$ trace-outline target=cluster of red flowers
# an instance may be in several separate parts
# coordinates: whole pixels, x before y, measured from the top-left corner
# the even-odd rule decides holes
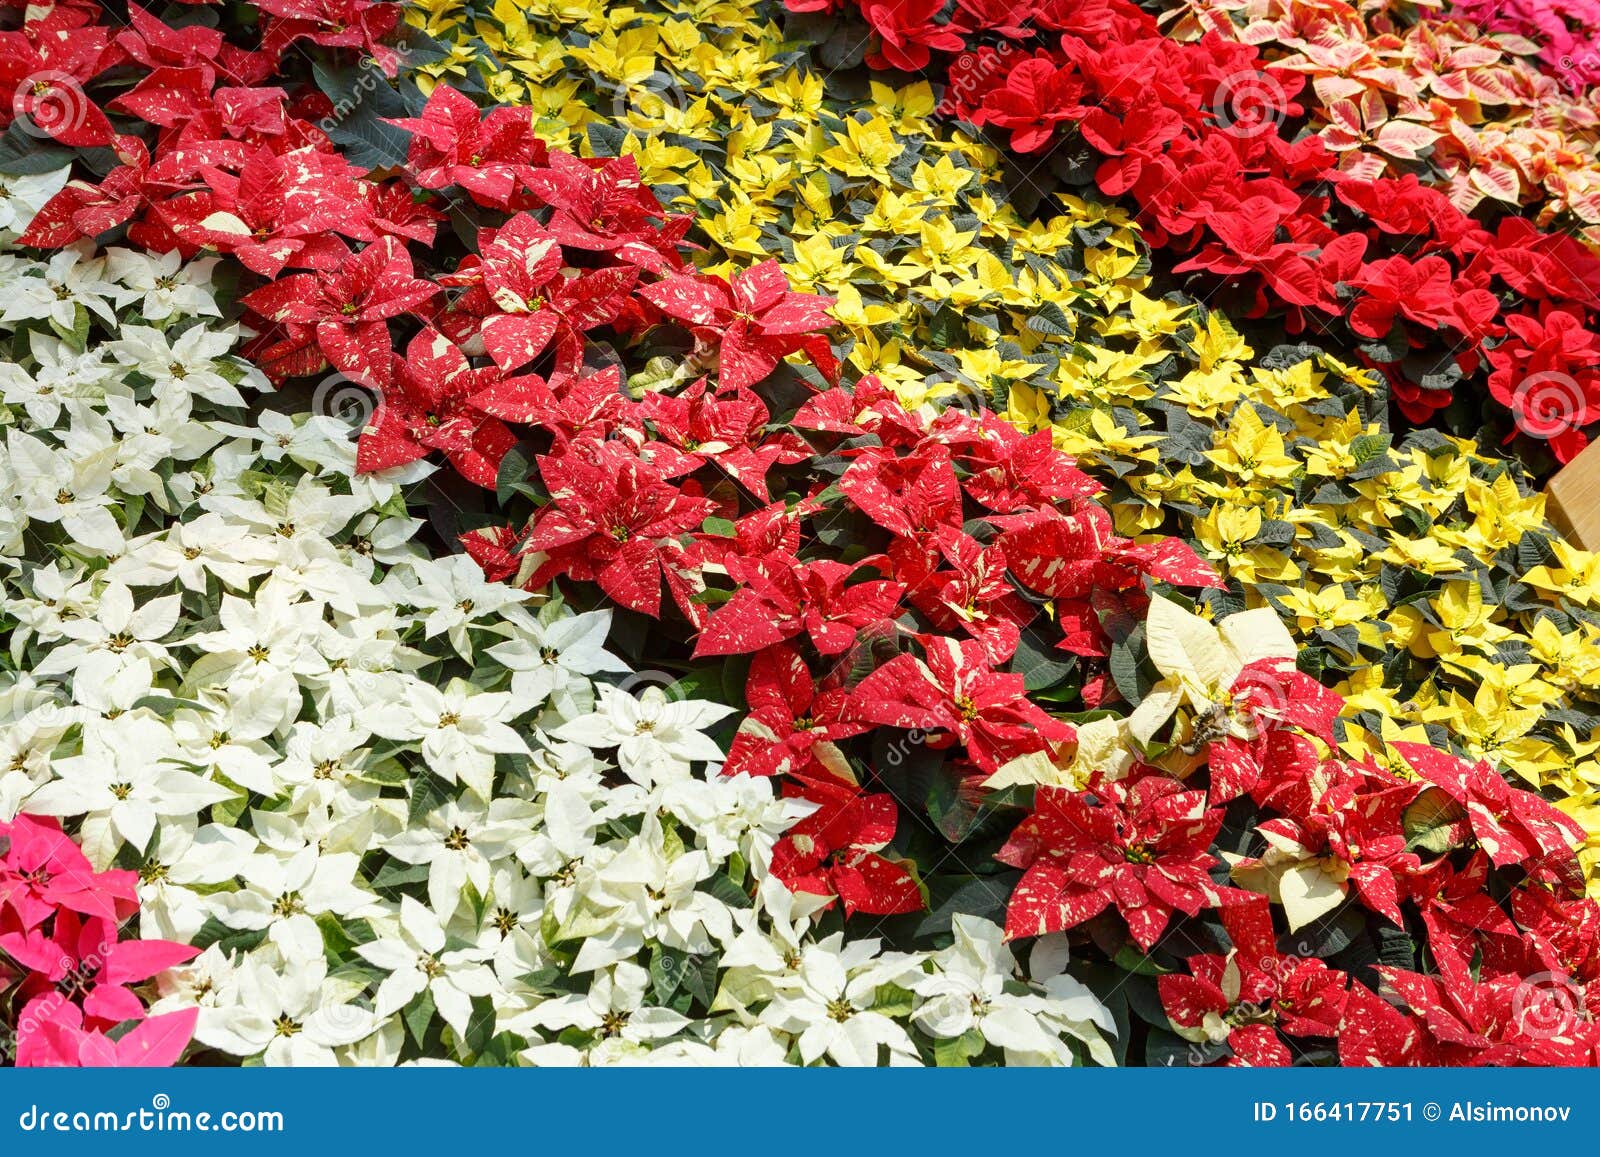
[[[1230,727],[1208,745],[1209,785],[1198,788],[1151,769],[1080,791],[1040,788],[1033,812],[997,853],[1001,861],[1026,870],[1010,900],[1006,926],[1013,937],[1077,928],[1110,907],[1121,914],[1136,945],[1149,952],[1176,917],[1215,912],[1227,939],[1225,950],[1188,956],[1186,972],[1160,976],[1159,993],[1170,1023],[1200,1039],[1228,1044],[1227,1063],[1288,1064],[1294,1058],[1288,1038],[1337,1038],[1340,1062],[1351,1065],[1593,1064],[1600,1060],[1600,1026],[1590,1018],[1589,985],[1600,977],[1600,906],[1582,896],[1582,875],[1572,850],[1584,834],[1573,821],[1536,794],[1511,787],[1490,769],[1416,743],[1395,745],[1416,779],[1365,763],[1321,757],[1332,748],[1341,699],[1303,675],[1267,659],[1247,667],[1231,691]],[[1214,850],[1228,803],[1247,795],[1267,849],[1260,858],[1234,857],[1230,868],[1239,878],[1271,880],[1270,892],[1307,894],[1296,873],[1306,872],[1322,886],[1342,888],[1411,954],[1406,928],[1423,929],[1436,973],[1380,965],[1375,972],[1404,1004],[1398,1008],[1315,956],[1282,952],[1266,896],[1218,883]]]
[[[1071,133],[1099,156],[1093,178],[1103,194],[1130,199],[1139,211],[1147,239],[1187,256],[1175,269],[1213,273],[1237,315],[1280,314],[1290,333],[1342,319],[1368,364],[1384,372],[1399,410],[1416,422],[1450,403],[1458,381],[1482,380],[1524,433],[1547,441],[1557,460],[1568,461],[1588,443],[1584,428],[1600,420],[1600,337],[1593,331],[1600,306],[1600,258],[1566,234],[1541,232],[1524,218],[1507,213],[1487,228],[1412,176],[1369,179],[1339,171],[1336,157],[1315,134],[1293,140],[1283,128],[1304,111],[1294,102],[1305,78],[1264,64],[1256,48],[1211,35],[1191,44],[1163,38],[1152,17],[1127,0],[1019,5],[1006,0],[960,0],[945,21],[940,0],[908,0],[890,4],[860,3],[861,13],[878,37],[877,66],[921,70],[930,64],[930,49],[949,53],[947,79],[957,113],[972,123],[1004,131],[1018,152],[1039,152]],[[846,0],[785,0],[795,10],[842,7]],[[1385,138],[1388,154],[1403,156],[1405,141]]]
[[[886,726],[911,730],[907,748],[950,749],[954,777],[972,791],[1005,761],[1071,740],[1074,731],[1027,699],[1024,675],[1006,670],[1025,634],[1083,656],[1104,656],[1109,645],[1099,615],[1141,616],[1145,576],[1186,585],[1215,583],[1214,573],[1176,540],[1142,545],[1114,535],[1107,513],[1089,498],[1099,487],[1052,447],[1048,431],[1025,437],[989,412],[947,411],[936,420],[907,412],[872,378],[812,395],[782,424],[736,371],[733,385],[725,369],[715,390],[702,379],[675,396],[654,393],[637,402],[618,392],[614,370],[558,382],[532,377],[521,421],[541,444],[529,479],[539,504],[526,524],[473,532],[466,545],[491,574],[541,585],[557,577],[593,582],[620,605],[657,616],[663,582],[695,635],[694,657],[751,655],[746,717],[730,749],[726,772],[786,776],[784,791],[821,805],[783,840],[773,863],[778,874],[798,888],[841,897],[847,910],[885,913],[919,909],[924,902],[906,865],[876,853],[896,836],[898,806],[892,795],[864,787],[838,745]],[[733,293],[775,309],[783,292],[775,265],[762,265],[743,277],[772,287],[764,294],[734,281]],[[1053,599],[1055,622],[1040,612]],[[786,498],[772,501],[776,477]]]
[[[17,1009],[12,1053],[18,1066],[167,1066],[181,1055],[192,1035],[199,1010],[189,1009],[150,1017],[132,987],[196,956],[197,949],[172,942],[120,939],[124,927],[137,913],[137,872],[114,870],[97,873],[55,819],[21,815],[10,823],[0,822],[0,989]]]

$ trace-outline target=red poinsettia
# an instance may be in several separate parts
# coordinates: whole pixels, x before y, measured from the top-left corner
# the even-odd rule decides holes
[[[137,873],[123,870],[95,871],[78,846],[62,832],[58,820],[21,814],[9,823],[0,822],[0,918],[9,917],[22,932],[34,931],[59,910],[119,923],[137,909]]]
[[[1187,959],[1189,974],[1160,975],[1157,982],[1163,1009],[1180,1034],[1203,1039],[1225,1038],[1233,1054],[1230,1063],[1257,1067],[1290,1065],[1293,1061],[1292,1038],[1334,1038],[1339,1032],[1350,980],[1318,959],[1280,954],[1267,899],[1248,895],[1222,907],[1221,922],[1233,944],[1229,953],[1194,955]]]
[[[514,371],[530,363],[554,343],[558,368],[573,373],[581,361],[583,333],[614,321],[624,307],[639,273],[633,266],[612,266],[569,276],[564,271],[561,244],[531,216],[520,212],[499,229],[483,235],[481,260],[470,258],[443,284],[473,286],[441,322],[454,325],[459,318],[467,327],[453,335],[460,339],[476,330],[486,351],[503,370]]]
[[[879,40],[871,59],[877,66],[919,72],[928,66],[931,50],[959,52],[965,43],[960,26],[935,22],[945,7],[945,0],[863,0],[860,11]]]
[[[1038,936],[1075,927],[1113,905],[1122,915],[1135,942],[1146,952],[1156,943],[1175,910],[1191,916],[1220,903],[1226,890],[1212,880],[1210,870],[1218,861],[1207,850],[1223,822],[1222,809],[1207,809],[1204,792],[1184,789],[1182,783],[1157,773],[1133,781],[1101,783],[1085,792],[1046,787],[1037,791],[1034,813],[1015,830],[995,858],[1025,871],[1009,902],[1005,925],[1008,938]]]
[[[533,170],[525,180],[531,192],[553,210],[546,228],[560,243],[571,248],[608,253],[625,262],[659,273],[682,266],[677,246],[692,224],[692,218],[680,215],[667,218],[654,194],[643,183],[634,157],[608,158],[586,162],[563,152],[551,153],[546,166]]]
[[[894,838],[898,812],[893,798],[886,794],[865,794],[853,784],[830,779],[819,779],[785,786],[785,796],[800,796],[818,805],[816,810],[790,828],[773,849],[771,871],[793,890],[839,897],[848,916],[857,912],[879,915],[916,911],[924,906],[918,882],[903,863],[886,858],[880,851]]]
[[[829,325],[825,310],[832,305],[832,299],[793,292],[777,261],[767,261],[734,274],[731,280],[703,274],[681,273],[641,287],[640,295],[669,317],[685,323],[717,354],[719,386],[730,389],[751,386],[768,376],[785,356],[802,349],[831,381],[835,366],[827,341],[818,333]]]
[[[860,630],[886,622],[894,613],[905,588],[890,580],[849,581],[863,566],[825,560],[803,563],[785,554],[771,553],[751,560],[729,555],[722,563],[738,587],[732,599],[713,613],[698,637],[695,657],[744,653],[760,649],[804,632],[821,655],[836,655],[853,646]]]
[[[935,636],[927,640],[924,660],[907,653],[898,654],[863,679],[852,692],[852,707],[860,719],[876,724],[933,733],[936,742],[960,742],[975,765],[991,773],[1007,760],[1071,740],[1075,734],[1071,726],[1047,714],[1026,697],[1023,675],[994,671],[980,642]]]
[[[131,987],[198,955],[198,948],[165,941],[120,940],[117,924],[102,917],[82,919],[69,910],[57,914],[49,935],[40,930],[0,932],[0,949],[33,974],[20,988],[23,1001],[38,999],[54,1004],[56,992],[64,990],[74,997],[89,1024],[109,1028],[125,1021],[143,1019],[144,1006]]]
[[[415,276],[411,257],[404,245],[393,237],[383,237],[327,270],[282,278],[245,296],[241,304],[283,327],[288,336],[264,345],[257,360],[268,373],[281,378],[313,372],[322,360],[362,384],[381,387],[391,383],[393,355],[388,320],[414,311],[438,292],[438,285]]]
[[[391,383],[382,389],[382,400],[358,442],[357,469],[362,472],[381,470],[421,458],[433,450],[442,451],[458,472],[479,486],[494,489],[501,460],[518,439],[504,423],[481,407],[479,399],[517,388],[515,381],[505,382],[496,367],[474,369],[458,346],[436,331],[425,327],[412,339]]]
[[[438,190],[457,185],[481,205],[507,210],[527,207],[528,197],[520,195],[547,159],[546,145],[534,134],[529,111],[501,105],[482,115],[473,100],[445,84],[433,89],[419,117],[392,119],[387,122],[412,134],[406,165],[424,188]]]
[[[699,579],[677,536],[698,526],[715,508],[709,500],[690,496],[642,460],[634,448],[617,441],[599,442],[587,439],[572,443],[560,454],[539,458],[538,467],[552,501],[536,515],[525,549],[548,555],[527,582],[532,589],[563,573],[579,581],[593,581],[621,605],[652,615],[658,615],[663,578],[685,614],[697,622],[702,611],[690,601]]]
[[[236,176],[214,165],[204,166],[207,188],[196,194],[166,201],[158,208],[161,218],[179,239],[190,245],[210,247],[236,256],[248,268],[269,278],[277,276],[286,266],[330,271],[350,259],[350,250],[335,234],[358,240],[372,240],[365,204],[355,182],[355,172],[337,156],[307,146],[282,155],[264,146],[252,153]]]
[[[1440,789],[1466,811],[1472,834],[1496,866],[1522,865],[1533,877],[1559,883],[1574,883],[1579,877],[1573,850],[1586,838],[1580,825],[1538,795],[1512,787],[1484,761],[1471,762],[1419,743],[1402,742],[1392,745],[1418,775]]]
[[[110,145],[115,134],[105,113],[87,94],[85,85],[119,62],[123,53],[112,41],[108,28],[90,23],[92,15],[65,5],[56,5],[17,29],[0,31],[0,128],[22,117],[33,130],[69,147],[94,147]]]
[[[832,679],[825,684],[814,677],[797,651],[788,645],[775,645],[760,652],[752,661],[745,692],[749,710],[732,741],[724,767],[725,775],[793,775],[803,778],[842,774],[846,764],[836,742],[867,732],[871,726],[853,717],[848,710],[848,691]]]

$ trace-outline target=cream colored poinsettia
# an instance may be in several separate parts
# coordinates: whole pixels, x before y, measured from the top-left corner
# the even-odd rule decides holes
[[[1294,659],[1298,647],[1272,608],[1261,608],[1235,613],[1214,624],[1159,595],[1152,597],[1146,625],[1147,652],[1162,678],[1146,695],[1127,722],[1130,735],[1145,746],[1185,703],[1198,714],[1227,703],[1227,694],[1247,664],[1266,658]]]

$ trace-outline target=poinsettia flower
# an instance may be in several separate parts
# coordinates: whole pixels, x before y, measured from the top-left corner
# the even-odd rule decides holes
[[[429,326],[413,337],[391,383],[383,388],[382,402],[360,435],[356,465],[358,472],[378,471],[421,458],[431,450],[441,450],[458,472],[476,485],[494,489],[501,460],[518,439],[503,422],[482,410],[474,400],[502,385],[500,371],[493,367],[474,369],[457,345]]]
[[[653,462],[671,477],[687,474],[710,461],[765,502],[769,499],[765,476],[775,463],[794,454],[791,445],[776,438],[762,439],[769,413],[764,403],[748,390],[725,391],[722,396],[708,391],[703,377],[675,396],[652,391],[644,397],[640,413],[652,422],[656,436],[648,448]]]
[[[265,146],[253,152],[236,177],[214,166],[205,166],[207,190],[195,196],[169,200],[160,206],[159,215],[185,244],[210,247],[234,255],[252,270],[272,279],[288,266],[329,271],[351,259],[348,248],[334,234],[367,241],[373,236],[366,223],[366,207],[349,167],[338,157],[308,146],[282,155]]]
[[[171,1067],[181,1058],[192,1037],[201,1009],[189,1008],[148,1018],[114,1039],[101,1029],[85,1030],[77,1006],[69,1002],[52,1002],[27,1023],[37,1024],[35,1031],[19,1035],[16,1060],[19,1067]]]
[[[958,52],[964,46],[963,29],[958,25],[936,23],[935,19],[944,9],[946,0],[864,0],[860,7],[863,17],[879,39],[871,61],[875,66],[894,68],[916,73],[926,68],[930,60],[930,50]]]
[[[753,652],[805,631],[821,655],[839,654],[855,643],[859,631],[892,618],[905,587],[890,580],[847,581],[862,567],[824,559],[803,563],[783,554],[770,554],[752,560],[728,555],[722,563],[738,587],[730,600],[711,615],[696,643],[695,657]]]
[[[413,311],[438,292],[436,284],[415,277],[411,257],[401,241],[386,235],[327,271],[285,277],[244,296],[241,304],[288,329],[288,336],[263,348],[259,356],[268,373],[287,377],[286,366],[306,374],[304,355],[315,349],[315,361],[323,360],[360,383],[380,387],[392,382],[392,340],[387,324],[388,320]]]
[[[481,261],[468,259],[447,284],[475,284],[451,312],[466,319],[476,314],[484,348],[501,368],[511,372],[528,364],[555,342],[559,369],[574,373],[580,364],[584,333],[614,321],[625,304],[639,272],[631,266],[611,266],[569,276],[563,272],[561,245],[529,214],[518,214],[483,243]]]
[[[0,933],[0,949],[35,974],[23,988],[24,997],[33,996],[32,988],[53,985],[70,992],[78,1001],[89,1023],[109,1028],[124,1021],[142,1019],[145,1007],[129,986],[147,981],[158,973],[192,959],[200,950],[186,945],[157,940],[120,940],[117,924],[102,917],[79,918],[69,911],[57,914],[49,936],[40,931]]]
[[[1209,870],[1219,861],[1207,850],[1223,822],[1222,809],[1207,809],[1205,795],[1163,775],[1151,774],[1134,781],[1102,782],[1086,793],[1047,787],[1037,791],[1034,812],[1012,834],[995,858],[1025,872],[1009,900],[1006,922],[1007,938],[1038,936],[1075,927],[1113,904],[1124,917],[1134,941],[1147,952],[1156,943],[1175,910],[1191,916],[1222,902],[1225,890],[1213,882]]]
[[[930,442],[903,456],[878,447],[868,447],[858,454],[838,483],[839,490],[859,509],[894,535],[911,536],[943,526],[961,526],[961,493],[949,449]]]
[[[532,193],[554,210],[546,226],[562,246],[609,253],[630,264],[661,274],[682,264],[676,247],[694,221],[689,215],[666,215],[654,193],[644,185],[635,157],[599,158],[587,162],[560,151],[551,153],[546,166],[534,171],[525,180]]]
[[[981,643],[992,664],[1008,662],[1018,647],[1022,630],[1039,613],[1037,608],[1021,597],[1008,579],[1004,549],[997,544],[985,546],[963,532],[946,525],[925,543],[902,538],[891,544],[889,554],[894,561],[896,577],[909,585],[909,601],[923,613],[934,627],[943,632],[965,632]]]
[[[898,654],[858,683],[852,695],[853,710],[864,720],[881,725],[930,732],[963,745],[972,761],[984,771],[995,772],[1004,761],[1072,739],[1073,728],[1049,715],[1026,697],[1023,675],[993,671],[981,643],[935,636],[927,641],[924,660],[907,653]]]
[[[115,35],[116,45],[131,58],[152,71],[162,68],[198,68],[210,75],[240,86],[258,85],[270,75],[272,63],[264,54],[248,51],[228,43],[219,30],[202,24],[188,23],[178,27],[164,23],[138,4],[130,3],[128,7],[129,26]],[[214,88],[214,81],[208,81],[206,89]]]
[[[1484,761],[1471,762],[1420,743],[1398,742],[1392,746],[1418,775],[1433,784],[1466,810],[1475,838],[1494,864],[1501,866],[1520,864],[1534,877],[1573,883],[1577,878],[1573,849],[1585,839],[1583,830],[1573,819],[1536,794],[1512,787]]]
[[[580,581],[593,581],[620,604],[653,616],[659,614],[663,578],[690,621],[699,621],[700,609],[689,600],[699,576],[689,573],[689,561],[676,537],[700,525],[714,508],[708,500],[691,496],[665,480],[630,447],[613,440],[602,443],[586,439],[569,445],[562,454],[539,458],[539,469],[553,501],[537,514],[525,548],[547,556],[527,582],[533,588],[562,573]]]
[[[865,794],[853,784],[829,778],[785,785],[785,795],[802,797],[818,805],[816,810],[790,828],[772,851],[771,872],[795,891],[838,896],[848,917],[858,911],[881,916],[920,910],[925,904],[916,880],[905,865],[880,854],[893,838],[897,822],[897,807],[889,794]]]
[[[400,11],[395,5],[377,0],[255,0],[259,9],[275,18],[265,22],[260,49],[276,60],[299,40],[308,40],[318,45],[359,49],[389,76],[397,74],[400,57],[396,50],[386,43],[400,19]]]
[[[1293,726],[1317,737],[1331,747],[1334,743],[1333,725],[1345,702],[1318,682],[1297,670],[1289,658],[1260,658],[1245,665],[1228,691],[1225,720],[1212,715],[1194,738],[1210,740],[1206,748],[1212,802],[1224,802],[1253,789],[1263,774],[1269,735],[1281,727]]]
[[[77,844],[62,831],[59,820],[22,813],[9,823],[0,822],[0,917],[9,910],[19,922],[23,931],[33,930],[61,909],[118,923],[133,912],[137,903],[137,872],[118,870],[96,872]]]
[[[433,87],[419,117],[385,120],[412,135],[406,165],[424,188],[438,190],[459,185],[479,204],[505,210],[526,207],[527,197],[518,195],[548,158],[545,146],[533,132],[532,120],[527,111],[501,105],[482,115],[475,101],[445,83]]]
[[[121,164],[113,169],[98,183],[80,179],[71,180],[42,207],[18,240],[20,244],[42,248],[58,248],[84,238],[93,238],[127,222],[138,214],[148,203],[147,186],[151,159],[147,146],[135,136],[116,136],[113,145]],[[140,240],[130,228],[130,240]]]
[[[1266,899],[1252,896],[1222,907],[1221,921],[1233,945],[1228,953],[1193,955],[1186,960],[1190,975],[1170,974],[1156,978],[1164,1011],[1178,1034],[1196,1042],[1225,1040],[1232,1050],[1234,1062],[1256,1066],[1288,1066],[1294,1055],[1284,1037],[1334,1038],[1339,1031],[1349,985],[1348,977],[1317,959],[1280,954]]]
[[[687,324],[698,336],[711,343],[717,352],[719,385],[729,390],[753,385],[770,375],[784,357],[802,349],[830,380],[834,372],[833,358],[821,333],[830,326],[825,310],[834,303],[828,298],[793,292],[778,262],[769,260],[734,274],[731,280],[703,274],[681,273],[640,287],[639,294],[668,316]]]
[[[723,770],[726,775],[746,774],[760,776],[790,775],[815,778],[818,768],[838,778],[848,765],[836,742],[867,732],[871,725],[850,716],[848,691],[834,681],[819,683],[796,650],[785,644],[763,649],[752,661],[745,693],[749,709],[732,741]]]
[[[1055,448],[1051,431],[1041,430],[1027,436],[985,408],[979,418],[980,438],[959,448],[959,457],[969,469],[961,484],[968,495],[996,513],[1007,514],[1026,508],[1042,507],[1061,499],[1089,496],[1101,491],[1101,484],[1077,468],[1072,459]]]
[[[122,53],[111,41],[110,30],[102,25],[78,25],[69,8],[63,5],[25,22],[21,28],[0,32],[0,125],[21,117],[36,131],[70,148],[89,148],[110,145],[115,135],[103,110],[85,92],[86,85],[120,60]]]

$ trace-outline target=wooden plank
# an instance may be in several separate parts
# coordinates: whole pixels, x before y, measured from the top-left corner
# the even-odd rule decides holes
[[[1590,551],[1600,551],[1600,441],[1595,441],[1552,478],[1547,487],[1547,515],[1572,543]]]

